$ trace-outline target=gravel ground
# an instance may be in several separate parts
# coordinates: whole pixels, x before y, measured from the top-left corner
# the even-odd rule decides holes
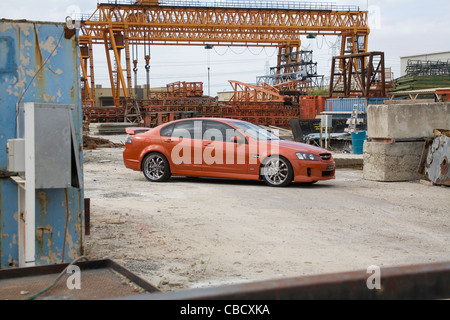
[[[357,270],[364,270],[373,264],[382,267],[450,261],[450,227],[449,210],[450,188],[434,186],[417,182],[391,183],[374,182],[363,180],[361,170],[341,169],[337,171],[337,179],[308,186],[296,184],[282,189],[268,187],[263,182],[235,181],[213,179],[173,178],[167,183],[158,184],[147,181],[142,174],[125,168],[122,159],[122,147],[84,151],[85,198],[91,198],[91,235],[86,237],[86,252],[91,259],[111,258],[164,291],[213,286],[227,284]],[[123,142],[124,135],[108,138],[115,142]]]

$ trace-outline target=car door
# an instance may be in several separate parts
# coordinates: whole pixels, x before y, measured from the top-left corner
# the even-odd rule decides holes
[[[161,130],[160,136],[164,145],[171,164],[174,171],[201,171],[202,163],[202,143],[201,139],[202,131],[202,120],[185,120],[183,121],[173,123],[173,128],[171,132],[169,128],[166,130]]]
[[[248,146],[244,135],[234,128],[222,122],[213,120],[204,120],[203,130],[203,157],[202,172],[215,172],[223,174],[246,174],[248,169],[247,167],[248,159]]]

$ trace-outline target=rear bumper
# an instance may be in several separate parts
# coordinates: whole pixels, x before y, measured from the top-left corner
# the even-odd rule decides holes
[[[131,169],[137,171],[141,171],[140,162],[140,161],[132,157],[131,156],[130,152],[127,151],[127,149],[126,147],[123,153],[123,158],[124,164],[126,168]]]
[[[293,167],[294,171],[294,182],[310,182],[335,179],[335,171],[336,167],[334,161],[305,161],[293,160],[291,163]]]
[[[139,161],[127,159],[124,159],[124,164],[126,168],[131,169],[137,171],[141,171],[140,165]]]

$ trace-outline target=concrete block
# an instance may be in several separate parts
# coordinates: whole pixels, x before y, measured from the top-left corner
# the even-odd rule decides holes
[[[426,103],[424,104],[410,104],[388,105],[372,105],[368,106],[367,111],[368,137],[373,138],[385,138],[400,139],[419,138],[434,137],[433,129],[450,129],[450,103]]]
[[[89,125],[89,133],[92,135],[111,135],[126,134],[125,130],[126,128],[135,126],[134,124],[128,123],[93,123]]]
[[[383,101],[383,105],[401,104],[405,105],[406,104],[417,104],[430,103],[434,103],[436,102],[435,99],[427,99],[413,100],[407,99],[409,100],[387,100]]]
[[[423,178],[423,175],[419,174],[419,167],[423,151],[425,146],[425,142],[399,142],[395,143],[375,142],[366,141],[364,147],[364,166],[363,171],[364,179],[372,181],[394,182],[418,180]]]
[[[347,154],[333,154],[333,158],[334,158],[336,164],[336,168],[363,168],[364,162],[363,155]]]

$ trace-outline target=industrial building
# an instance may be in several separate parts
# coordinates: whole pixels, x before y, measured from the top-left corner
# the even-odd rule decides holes
[[[438,53],[429,53],[413,55],[410,56],[400,57],[400,77],[407,75],[408,71],[408,61],[410,64],[419,61],[423,62],[423,64],[436,62],[447,63],[447,65],[450,61],[450,52],[440,52]]]

